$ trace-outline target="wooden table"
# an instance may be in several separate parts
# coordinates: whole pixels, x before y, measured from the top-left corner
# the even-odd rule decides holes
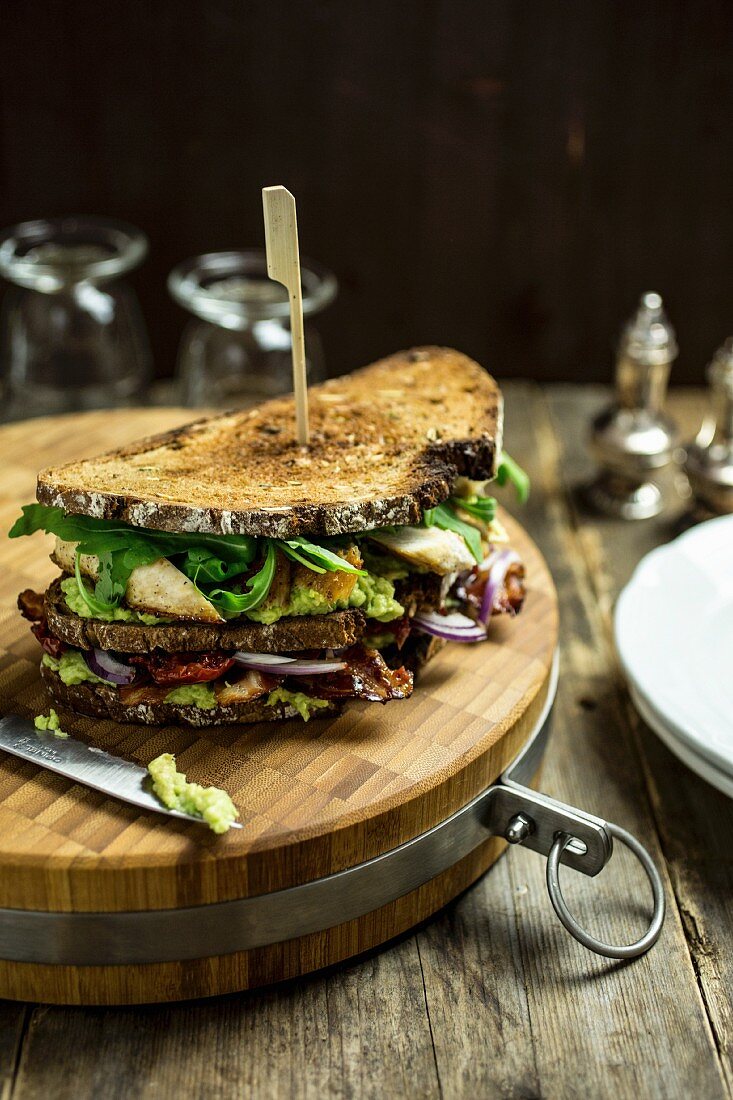
[[[665,872],[669,911],[660,943],[643,959],[624,965],[594,957],[570,939],[554,917],[544,888],[544,860],[527,850],[513,849],[474,888],[424,926],[386,949],[300,982],[214,1001],[138,1009],[63,1009],[0,1003],[0,1099],[7,1100],[119,1098],[342,1097],[511,1097],[716,1098],[731,1092],[733,869],[730,856],[733,804],[678,763],[636,716],[618,674],[612,647],[610,608],[642,554],[680,531],[681,499],[659,519],[633,524],[590,516],[583,510],[577,489],[591,473],[583,444],[588,420],[608,396],[601,388],[507,384],[507,443],[533,476],[533,495],[521,518],[546,555],[560,592],[562,653],[560,685],[543,785],[546,792],[621,824],[642,839]],[[567,897],[578,918],[602,936],[621,942],[639,933],[648,915],[648,891],[638,866],[622,850],[596,881],[566,873]],[[704,406],[704,394],[677,392],[669,405],[687,435],[695,432]]]

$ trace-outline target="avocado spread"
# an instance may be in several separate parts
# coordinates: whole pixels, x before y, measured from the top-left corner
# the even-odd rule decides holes
[[[194,683],[180,686],[171,690],[165,697],[164,703],[176,703],[180,705],[192,705],[202,709],[213,709],[217,705],[213,687],[211,683]]]
[[[371,574],[359,576],[348,600],[330,601],[319,591],[295,585],[290,589],[287,604],[251,610],[245,613],[247,617],[256,622],[270,624],[284,617],[324,614],[353,607],[361,609],[366,617],[385,622],[402,617],[404,609],[394,596],[394,583],[387,578]]]
[[[52,732],[56,738],[65,739],[69,737],[69,734],[61,729],[60,720],[57,713],[54,708],[50,708],[49,716],[37,715],[34,719],[34,725],[37,730]]]
[[[88,667],[80,650],[66,649],[59,659],[44,653],[42,660],[42,664],[57,672],[63,683],[67,685],[77,685],[85,682],[98,683],[110,683],[94,674]]]
[[[281,687],[279,687],[269,693],[266,703],[267,706],[275,706],[280,703],[292,706],[301,716],[306,723],[314,713],[320,709],[326,708],[330,705],[327,700],[311,697],[301,692],[293,692]]]
[[[92,612],[87,605],[79,591],[76,577],[67,577],[61,583],[61,587],[64,594],[65,601],[69,609],[81,617],[99,619],[105,621],[119,621],[152,625],[173,621],[146,613],[138,612],[122,606],[112,607],[104,611]]]
[[[152,778],[154,792],[167,808],[190,814],[200,816],[216,834],[223,834],[228,830],[239,815],[230,797],[224,790],[211,786],[206,788],[198,784],[188,782],[185,775],[177,770],[175,756],[170,753],[163,753],[148,765],[148,771]]]

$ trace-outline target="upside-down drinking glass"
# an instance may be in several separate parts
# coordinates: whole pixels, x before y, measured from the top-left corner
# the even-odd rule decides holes
[[[174,300],[195,315],[182,336],[178,356],[178,369],[184,403],[191,406],[210,405],[243,405],[292,390],[291,346],[288,293],[283,286],[268,279],[265,253],[261,249],[212,253],[195,257],[177,266],[169,275],[168,286]],[[307,320],[334,300],[338,289],[335,276],[317,263],[302,261],[301,270],[304,315]],[[306,322],[305,331],[308,379],[312,384],[325,376],[321,339],[312,324]]]
[[[150,379],[151,359],[146,329],[134,291],[119,279],[143,261],[148,247],[146,236],[134,227],[108,219],[89,217],[69,217],[20,223],[0,234],[0,274],[13,284],[4,295],[0,317],[0,370],[9,399],[9,416],[16,417],[129,404],[138,397]]]

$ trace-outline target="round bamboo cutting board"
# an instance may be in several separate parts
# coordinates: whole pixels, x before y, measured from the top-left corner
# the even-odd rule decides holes
[[[539,551],[516,522],[505,517],[512,541],[527,563],[528,599],[517,620],[494,622],[490,641],[479,646],[449,645],[426,669],[410,701],[351,705],[336,719],[200,729],[134,727],[64,714],[64,729],[143,766],[162,751],[173,751],[190,779],[226,788],[239,808],[244,829],[217,838],[204,827],[145,813],[0,752],[0,910],[45,914],[133,914],[201,908],[191,916],[205,926],[215,906],[300,886],[373,860],[449,818],[494,781],[526,741],[546,703],[557,640],[557,607],[554,586]],[[483,873],[501,853],[505,841],[493,836],[437,876],[393,901],[322,930],[253,948],[204,957],[126,964],[67,965],[0,959],[0,997],[56,1003],[117,1004],[182,999],[231,992],[300,975],[381,944],[435,912]],[[6,532],[23,504],[33,500],[38,468],[108,449],[191,419],[184,409],[147,409],[95,413],[30,421],[0,429],[0,524]],[[47,558],[50,539],[0,540],[0,710],[30,716],[49,709],[39,675],[39,648],[16,609],[16,594],[26,586],[42,590],[57,571]]]

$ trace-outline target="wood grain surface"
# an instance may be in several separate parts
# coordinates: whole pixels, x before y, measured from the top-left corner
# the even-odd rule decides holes
[[[518,620],[495,622],[491,641],[480,647],[449,646],[428,666],[412,699],[386,707],[357,703],[335,719],[271,723],[197,731],[175,727],[149,729],[63,714],[64,728],[143,765],[163,750],[172,751],[190,778],[226,788],[239,808],[244,828],[218,838],[203,828],[143,813],[7,755],[0,759],[0,905],[11,908],[80,911],[164,909],[247,897],[312,880],[372,858],[422,832],[457,810],[496,778],[523,744],[543,705],[557,637],[557,604],[552,580],[539,552],[517,523],[506,516],[509,535],[525,562],[529,579],[526,605]],[[367,919],[281,947],[182,965],[71,969],[0,963],[0,989],[6,996],[99,1003],[141,1001],[218,993],[293,976],[382,942],[429,915],[476,878],[501,851],[496,842],[461,862],[456,869]],[[5,472],[0,524],[6,525],[32,493],[27,455],[39,465],[115,445],[186,418],[186,411],[161,409],[35,421],[0,429],[0,462]],[[39,647],[14,607],[18,590],[42,582],[49,571],[47,538],[0,543],[0,590],[4,631],[0,660],[0,709],[32,716],[48,707],[38,675]]]
[[[633,714],[618,675],[610,643],[609,614],[614,598],[642,555],[677,532],[686,501],[674,494],[663,517],[632,525],[588,514],[575,491],[591,474],[583,443],[588,418],[609,396],[600,388],[506,386],[508,445],[533,476],[533,494],[521,520],[543,549],[558,587],[561,609],[561,677],[542,789],[631,828],[667,869],[668,913],[661,941],[646,958],[626,966],[594,958],[568,937],[554,919],[544,888],[544,860],[516,848],[469,891],[413,934],[341,967],[258,992],[175,1006],[112,1010],[0,1005],[0,1096],[15,1100],[169,1098],[185,1093],[208,1100],[346,1097],[513,1098],[517,1097],[709,1100],[731,1096],[731,870],[729,848],[733,817],[731,802],[686,770]],[[634,863],[620,852],[597,880],[566,875],[567,893],[575,913],[602,934],[627,939],[639,933],[648,910],[646,887]],[[686,437],[695,433],[704,404],[700,393],[677,393],[668,402]]]

